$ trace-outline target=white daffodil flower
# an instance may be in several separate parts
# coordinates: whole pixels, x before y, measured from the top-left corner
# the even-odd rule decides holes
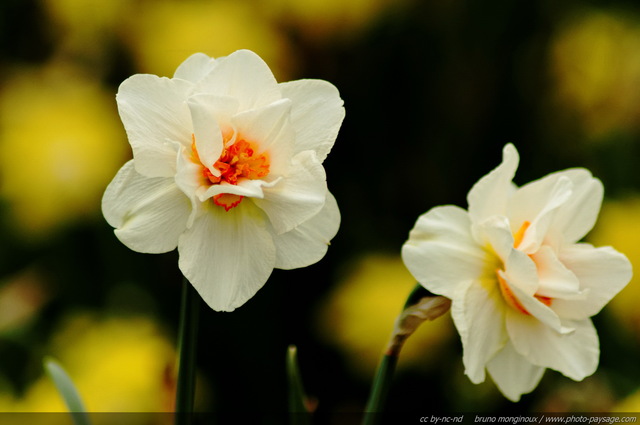
[[[537,386],[546,368],[555,369],[573,380],[581,380],[595,372],[599,361],[599,339],[590,317],[598,313],[608,301],[628,283],[632,274],[631,265],[625,256],[610,247],[597,247],[579,242],[595,224],[603,196],[603,186],[588,170],[578,168],[557,172],[518,188],[512,182],[519,160],[515,147],[510,144],[504,147],[502,164],[476,183],[468,194],[468,211],[455,206],[438,206],[420,216],[402,250],[403,260],[415,278],[427,289],[452,300],[452,318],[462,340],[465,372],[473,383],[485,381],[485,368],[504,395],[514,402]]]
[[[121,84],[116,97],[120,115],[133,151],[133,159],[124,165],[107,188],[102,201],[103,214],[119,239],[132,250],[145,253],[162,253],[178,248],[180,269],[210,307],[218,311],[231,311],[245,303],[263,286],[274,268],[289,269],[307,266],[321,260],[339,227],[340,215],[335,199],[328,190],[323,162],[333,145],[344,117],[343,101],[334,85],[322,80],[300,80],[279,84],[266,64],[253,51],[241,50],[216,60],[200,53],[193,55],[180,65],[171,79],[142,74],[131,76]]]

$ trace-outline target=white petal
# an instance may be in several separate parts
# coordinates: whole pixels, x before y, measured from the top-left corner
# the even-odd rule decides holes
[[[493,215],[506,215],[506,211],[508,199],[512,190],[512,181],[519,162],[518,152],[512,144],[507,144],[503,150],[503,158],[502,163],[488,174],[480,179],[472,188],[469,193],[467,198],[469,207],[469,215],[473,223],[478,223]]]
[[[340,212],[335,199],[331,193],[327,192],[326,201],[322,210],[314,216],[288,232],[278,235],[274,233],[274,242],[276,246],[276,268],[283,269],[291,269],[309,266],[321,260],[326,253],[331,240],[337,233],[340,223]]]
[[[552,307],[563,318],[580,320],[595,315],[620,291],[625,287],[632,277],[632,266],[628,259],[622,254],[610,247],[603,247],[595,248],[591,245],[582,243],[564,247],[559,253],[559,259],[568,269],[572,271],[579,280],[581,289],[589,291],[585,299],[569,300],[557,299],[553,301]]]
[[[474,225],[476,232],[476,239],[479,244],[483,246],[490,246],[500,260],[505,263],[514,249],[514,238],[511,232],[509,222],[507,218],[503,216],[496,215],[488,218],[479,223]]]
[[[277,82],[267,64],[256,54],[247,50],[238,50],[228,56],[217,58],[211,71],[198,82],[198,92],[234,97],[239,100],[239,110],[246,110],[265,106],[282,98]]]
[[[527,293],[521,289],[510,280],[508,276],[500,271],[500,273],[509,289],[520,305],[520,308],[515,308],[511,310],[517,314],[529,317],[533,317],[538,321],[549,327],[558,333],[567,334],[573,332],[574,329],[563,325],[562,321],[555,311],[543,303],[531,294]]]
[[[322,80],[312,80],[308,79],[289,82],[279,84],[284,98],[292,99],[291,120],[296,133],[296,153],[305,150],[314,150],[322,163],[333,146],[345,115],[345,110],[338,91],[332,84]]]
[[[321,163],[317,160],[313,151],[305,151],[293,158],[289,173],[273,186],[263,188],[264,198],[260,199],[254,199],[255,204],[266,213],[277,234],[288,232],[317,214],[325,204],[327,189],[325,172]]]
[[[209,204],[207,211],[196,219],[192,227],[181,236],[178,243],[180,269],[208,305],[216,311],[232,311],[246,302],[265,284],[275,265],[275,247],[271,236],[267,229],[264,216],[251,202],[241,202],[238,206],[227,212],[222,208]]]
[[[107,188],[102,199],[102,209],[107,222],[116,229],[115,234],[126,246],[135,251],[146,253],[160,253],[173,250],[177,245],[180,234],[185,230],[187,220],[191,210],[189,201],[175,184],[172,178],[149,178],[136,173],[133,160],[128,162],[121,168]]]
[[[260,180],[253,180],[245,179],[240,181],[236,186],[225,182],[207,187],[207,189],[197,193],[199,199],[203,202],[210,198],[219,194],[230,194],[254,198],[254,200],[265,197],[264,196],[263,188],[274,184],[277,182],[267,182]]]
[[[232,97],[202,93],[198,93],[189,97],[188,102],[189,104],[199,105],[207,111],[205,115],[211,117],[219,124],[219,128],[224,131],[226,126],[230,126],[231,118],[238,113],[239,107],[239,103],[238,99]]]
[[[173,80],[145,74],[137,74],[127,79],[120,85],[116,98],[120,115],[127,133],[133,152],[136,170],[140,173],[149,177],[169,177],[175,173],[176,150],[174,142],[178,142],[185,145],[191,145],[192,124],[189,110],[185,101],[192,87],[192,83],[182,80]]]
[[[178,78],[192,82],[197,82],[209,73],[214,67],[215,60],[207,55],[202,53],[195,53],[189,57],[179,65],[174,74],[174,78]]]
[[[471,222],[466,211],[456,206],[440,206],[432,209],[419,217],[407,240],[402,249],[402,257],[406,266],[413,276],[427,289],[432,292],[452,299],[457,286],[469,281],[480,279],[486,274],[486,265],[490,258],[488,254],[475,242],[470,233]]]
[[[175,180],[178,187],[182,190],[185,195],[191,199],[196,199],[197,194],[202,187],[208,187],[208,180],[204,175],[204,168],[202,164],[196,162],[192,159],[193,155],[190,148],[181,147],[176,163],[176,171]]]
[[[451,311],[454,323],[461,336],[463,347],[463,362],[465,366],[465,373],[473,383],[483,382],[485,378],[485,366],[494,355],[504,347],[508,340],[504,319],[506,307],[502,299],[498,286],[474,281],[466,285],[459,285],[453,299]]]
[[[550,247],[545,245],[540,248],[536,253],[531,255],[536,265],[540,286],[536,294],[544,297],[570,299],[583,298],[587,295],[581,292],[580,287],[580,282],[574,273],[563,265]]]
[[[487,365],[487,369],[492,379],[503,394],[510,400],[515,402],[519,401],[522,394],[528,393],[535,389],[544,374],[545,368],[534,365],[515,351],[511,343],[508,343]]]
[[[512,249],[504,266],[504,272],[503,277],[507,282],[510,287],[515,286],[524,294],[531,298],[535,294],[539,287],[539,281],[537,273],[537,269],[531,258],[521,251],[516,249]]]
[[[566,170],[563,175],[571,178],[573,185],[573,189],[571,199],[561,207],[555,217],[553,225],[553,229],[559,233],[562,232],[566,242],[576,242],[583,238],[593,227],[597,219],[603,199],[604,189],[600,180],[592,177],[591,173],[585,169]]]
[[[291,101],[287,99],[282,99],[267,106],[243,112],[238,114],[232,118],[232,122],[237,130],[239,138],[247,141],[256,143],[259,149],[258,154],[266,151],[269,155],[270,167],[270,174],[277,175],[286,173],[293,154],[294,141],[295,135],[291,126],[290,117]]]
[[[573,185],[572,181],[566,176],[562,176],[554,180],[552,185],[541,190],[533,190],[536,186],[530,186],[517,190],[512,197],[509,207],[510,218],[514,233],[527,219],[530,224],[517,248],[528,253],[535,253],[543,243],[557,245],[563,241],[563,235],[554,233],[551,227],[557,213],[572,195]],[[520,217],[525,217],[521,221]]]
[[[481,239],[483,245],[490,246],[501,261],[494,264],[487,264],[489,270],[495,272],[504,269],[505,273],[511,283],[516,285],[527,294],[533,295],[538,288],[538,282],[536,268],[532,260],[524,253],[513,248],[514,239],[511,233],[508,220],[504,217],[500,216],[492,216],[485,220],[476,227],[478,235]],[[496,280],[495,274],[492,279]]]
[[[223,97],[208,95],[197,95],[189,98],[188,105],[192,116],[196,148],[198,156],[203,165],[207,167],[215,176],[219,176],[221,172],[213,166],[221,156],[223,149],[223,143],[222,130],[219,124],[228,121],[229,117],[234,113],[237,106],[237,100]]]
[[[561,179],[571,181],[571,190],[567,197],[554,209],[554,213],[545,230],[552,238],[568,243],[573,243],[584,237],[589,230],[593,227],[600,209],[603,195],[602,183],[597,179],[593,178],[590,172],[584,169],[571,169],[551,174],[541,179],[529,183],[520,188],[511,199],[509,216],[514,226],[518,226],[525,220],[531,221],[533,217],[537,217],[542,209],[547,207],[547,200]]]
[[[574,329],[573,332],[565,334],[557,332],[534,317],[525,315],[515,311],[507,311],[507,329],[512,342],[517,352],[536,365],[553,369],[574,380],[580,380],[594,373],[597,368],[599,357],[599,342],[597,334],[590,319],[563,322],[563,326]]]

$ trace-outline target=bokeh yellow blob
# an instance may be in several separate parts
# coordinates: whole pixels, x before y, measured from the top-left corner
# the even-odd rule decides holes
[[[101,50],[120,30],[124,16],[130,15],[134,2],[127,0],[111,0],[107,1],[97,0],[42,0],[45,10],[52,23],[52,27],[61,45],[56,47],[68,51],[88,53],[92,51]]]
[[[166,412],[172,410],[175,386],[174,371],[176,356],[173,346],[157,324],[147,317],[117,317],[101,319],[89,314],[72,316],[54,338],[49,351],[69,373],[89,412]],[[21,399],[6,394],[0,395],[0,411],[47,412],[63,412],[68,411],[49,377],[44,375],[30,387]]]
[[[352,369],[367,379],[371,378],[391,334],[396,317],[399,315],[408,296],[417,283],[405,267],[399,256],[375,254],[362,258],[336,287],[323,306],[319,324],[322,335],[326,340],[344,351]],[[438,356],[440,347],[454,334],[453,324],[448,314],[432,322],[424,322],[407,341],[400,356],[399,367],[415,366],[426,367]]]
[[[287,79],[295,64],[286,39],[267,21],[251,3],[244,1],[227,0],[205,1],[190,0],[184,1],[163,0],[142,2],[128,26],[129,36],[126,41],[133,52],[140,71],[166,76],[172,76],[177,66],[194,52],[202,52],[214,57],[225,56],[239,49],[253,50],[267,62],[280,81]]]
[[[576,113],[588,135],[594,140],[614,132],[636,130],[640,127],[640,91],[636,89],[640,84],[640,20],[634,14],[610,11],[587,10],[578,13],[562,27],[551,43],[550,62],[552,76],[555,80],[557,100],[568,110]]]
[[[603,205],[598,222],[588,237],[588,241],[597,246],[609,245],[626,255],[636,272],[640,265],[640,196],[633,196],[622,200],[606,201]],[[640,335],[640,310],[638,306],[640,299],[640,276],[635,272],[632,279],[626,287],[605,307],[612,312],[618,320],[632,330],[634,335]]]
[[[99,214],[101,197],[105,187],[125,160],[127,150],[126,137],[118,118],[114,96],[97,83],[63,66],[53,66],[40,72],[24,70],[5,82],[0,97],[0,196],[9,203],[14,221],[25,236],[38,237],[61,225]]]
[[[640,388],[619,402],[612,408],[612,412],[628,413],[631,412],[640,412]]]
[[[263,0],[262,5],[270,16],[274,19],[282,22],[286,25],[295,27],[303,34],[312,40],[319,41],[335,37],[352,37],[364,29],[392,6],[397,7],[407,1],[375,0]]]

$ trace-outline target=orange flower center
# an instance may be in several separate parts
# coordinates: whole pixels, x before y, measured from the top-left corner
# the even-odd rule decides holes
[[[203,165],[202,173],[210,185],[216,185],[224,182],[232,185],[236,185],[244,179],[258,179],[266,177],[269,173],[270,169],[270,162],[268,154],[265,152],[258,154],[254,143],[241,139],[237,139],[234,144],[228,145],[229,134],[227,132],[224,136],[224,146],[222,154],[219,158],[212,166],[221,173],[219,176],[215,176],[206,165],[201,163],[195,144],[195,135],[192,135],[192,146],[193,158]],[[223,193],[214,196],[212,199],[215,204],[223,207],[228,211],[238,205],[243,200],[244,196],[233,194]]]
[[[505,280],[500,274],[497,268],[496,273],[501,293],[506,303],[516,310],[526,315],[530,315],[529,311],[522,305]],[[529,221],[525,221],[519,229],[514,235],[514,248],[518,247],[522,241],[527,230],[531,224]],[[552,298],[535,294],[534,297],[547,306],[550,306],[552,302]]]

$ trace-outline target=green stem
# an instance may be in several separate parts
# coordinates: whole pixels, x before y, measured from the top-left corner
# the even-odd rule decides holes
[[[178,362],[178,376],[176,398],[176,406],[175,425],[190,425],[193,411],[195,387],[196,363],[198,324],[200,304],[199,295],[187,279],[185,278],[183,282],[180,317],[178,351],[179,355]]]
[[[387,399],[391,382],[394,374],[398,359],[398,353],[391,354],[385,353],[381,359],[367,404],[363,421],[363,425],[375,425],[381,422],[381,414]]]
[[[387,400],[389,391],[401,350],[406,340],[414,330],[408,332],[399,332],[395,328],[392,336],[379,364],[366,407],[363,421],[363,425],[376,425],[380,423],[383,410]],[[414,305],[425,297],[435,296],[425,289],[418,283],[413,289],[407,298],[401,314],[395,323],[405,318],[404,313]]]

